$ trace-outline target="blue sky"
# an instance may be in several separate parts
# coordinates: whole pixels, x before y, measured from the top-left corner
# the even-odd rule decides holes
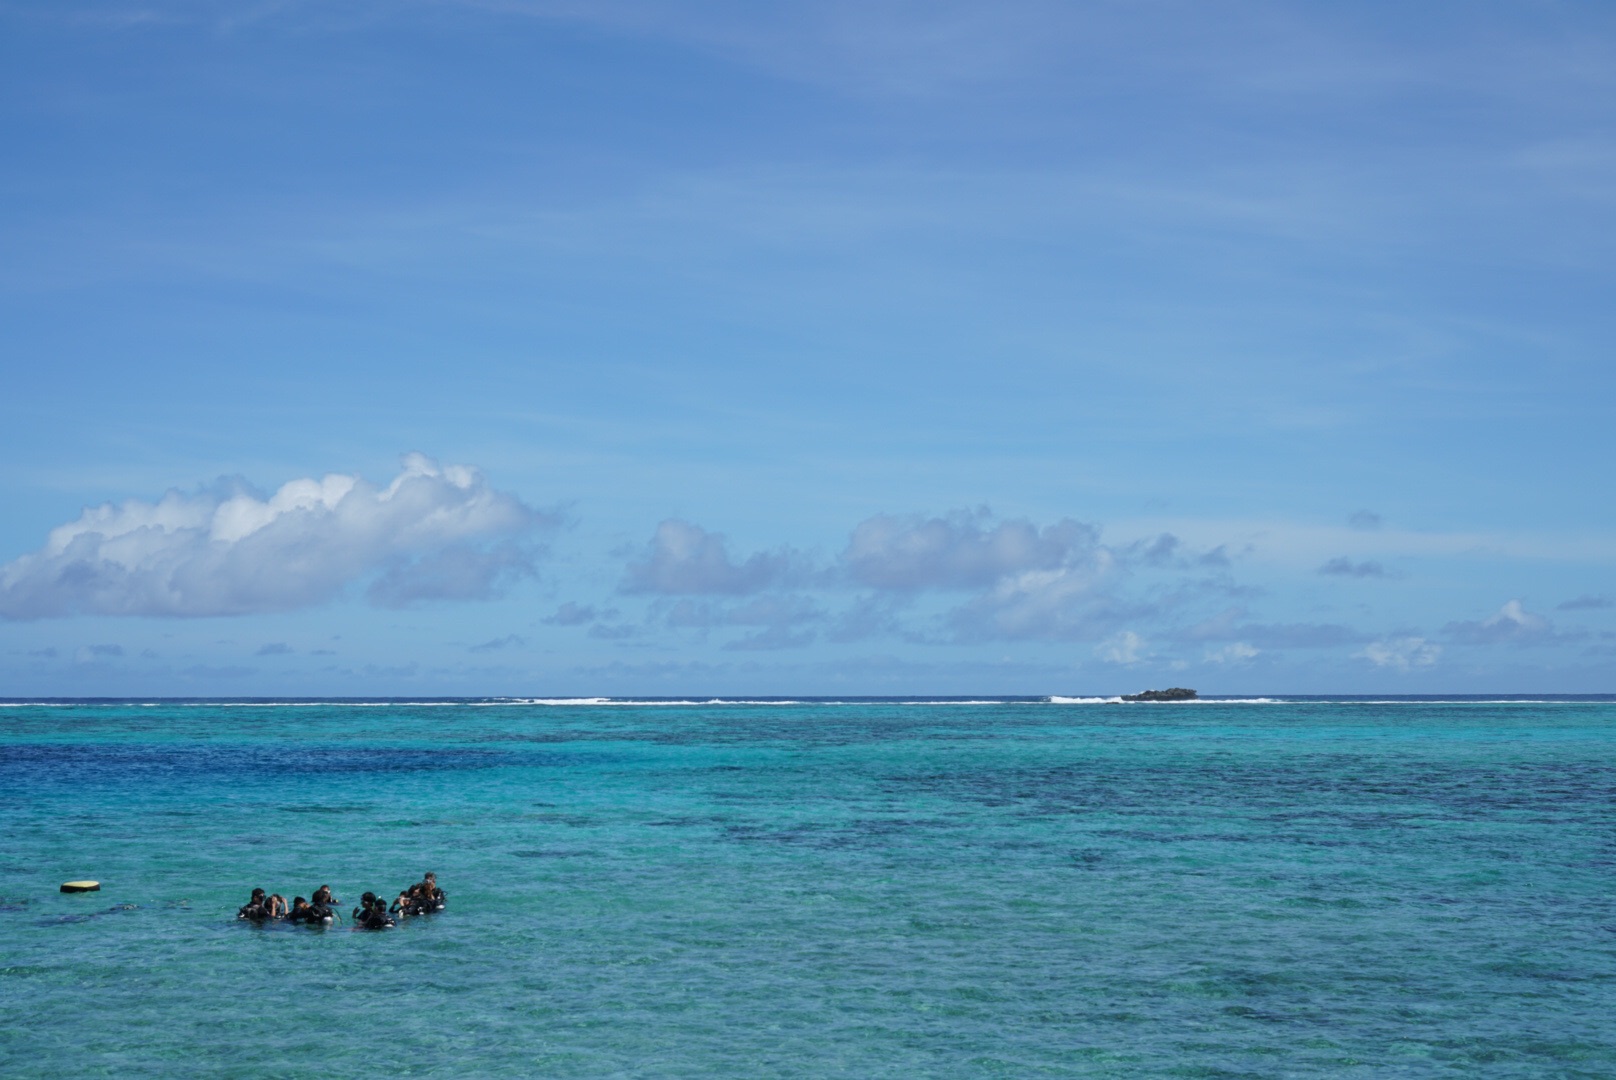
[[[1616,531],[1608,475],[1615,456],[1616,11],[1599,4],[948,3],[290,2],[27,3],[0,2],[0,498],[0,695],[1105,693],[1176,683],[1216,692],[1616,691]]]

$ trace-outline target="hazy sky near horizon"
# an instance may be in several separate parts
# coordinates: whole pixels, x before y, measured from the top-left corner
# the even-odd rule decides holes
[[[0,695],[1101,693],[1180,683],[1211,692],[1616,691],[1616,372],[1616,8],[1596,3],[901,2],[657,3],[617,0],[60,3],[0,1],[0,499]]]

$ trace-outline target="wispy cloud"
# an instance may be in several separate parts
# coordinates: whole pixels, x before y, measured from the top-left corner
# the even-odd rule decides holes
[[[1330,648],[1363,643],[1371,636],[1340,623],[1261,623],[1249,621],[1245,610],[1235,606],[1192,626],[1177,636],[1186,641],[1244,641],[1267,649]]]
[[[1234,642],[1220,648],[1207,650],[1203,658],[1205,662],[1222,665],[1236,665],[1249,663],[1261,654],[1261,650],[1245,642]]]
[[[116,644],[93,644],[80,647],[76,652],[77,659],[81,662],[86,662],[94,660],[124,657],[127,651],[121,646]]]
[[[1133,631],[1121,631],[1095,646],[1093,652],[1095,657],[1107,663],[1125,666],[1137,665],[1146,658],[1146,644],[1143,638]]]
[[[1406,672],[1416,668],[1430,667],[1436,664],[1442,653],[1442,647],[1418,636],[1406,636],[1371,643],[1352,655],[1358,658],[1366,660],[1376,667]]]
[[[1317,573],[1324,576],[1332,576],[1356,578],[1383,578],[1389,576],[1387,571],[1381,563],[1370,560],[1355,562],[1344,556],[1331,559],[1318,568]]]

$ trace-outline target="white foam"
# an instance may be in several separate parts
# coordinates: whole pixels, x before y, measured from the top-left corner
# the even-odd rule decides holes
[[[383,701],[319,700],[286,701],[206,700],[172,701],[72,701],[52,700],[0,702],[0,708],[200,708],[446,708],[531,706],[536,707],[670,707],[737,706],[768,707],[830,706],[911,707],[1022,705],[1032,704],[1089,705],[1125,703],[1122,697],[1087,697],[1054,695],[1041,699],[1017,698],[907,700],[903,699],[825,700],[721,698],[660,700],[600,697],[534,698],[495,698],[475,700],[432,699]],[[1289,704],[1298,705],[1451,706],[1490,705],[1567,705],[1614,704],[1608,700],[1506,698],[1353,699],[1252,697],[1248,698],[1201,698],[1172,702],[1127,702],[1131,704],[1196,705]]]
[[[1142,701],[1130,702],[1120,696],[1106,697],[1077,697],[1051,696],[1046,700],[1051,704],[1116,704],[1120,703],[1139,704],[1190,705],[1265,704],[1285,703],[1284,699],[1277,699],[1264,697],[1252,698],[1199,698],[1174,701]]]

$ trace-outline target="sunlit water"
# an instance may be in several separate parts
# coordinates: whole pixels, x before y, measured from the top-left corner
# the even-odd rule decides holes
[[[112,1075],[685,1077],[1384,1076],[1616,1076],[1616,702],[1279,702],[1222,704],[992,703],[253,705],[143,703],[0,707],[0,1072],[7,1076]],[[232,918],[252,886],[304,897],[327,881],[349,908],[363,889],[395,892],[430,868],[450,895],[448,911],[382,933],[249,926]],[[59,895],[62,880],[101,879],[101,893]]]

